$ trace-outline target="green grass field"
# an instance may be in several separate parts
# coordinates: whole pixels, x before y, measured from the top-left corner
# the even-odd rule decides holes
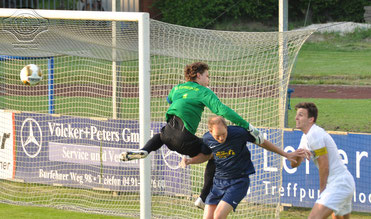
[[[370,42],[371,38],[371,29],[360,31],[342,36],[338,34],[320,34],[316,33],[305,43],[300,51],[291,75],[290,84],[324,84],[347,85],[364,85],[371,86],[371,46]],[[336,131],[356,132],[367,133],[371,133],[371,114],[368,112],[371,107],[371,99],[300,99],[294,98],[290,100],[293,109],[295,104],[302,101],[310,101],[316,103],[319,109],[319,115],[317,123],[327,130]],[[288,119],[288,124],[290,128],[295,128],[295,110],[289,110]]]
[[[63,219],[67,218],[72,219],[83,219],[87,218],[92,219],[105,219],[124,218],[130,219],[126,217],[111,216],[94,214],[82,213],[56,209],[50,208],[37,207],[21,206],[17,206],[5,204],[0,204],[0,214],[4,219],[8,218],[15,219],[33,218],[42,219]],[[298,219],[305,218],[309,215],[310,209],[306,208],[288,208],[280,213],[280,219]],[[353,212],[351,216],[352,219],[371,219],[371,213]],[[9,215],[9,217],[5,216],[3,215]]]
[[[0,204],[0,212],[1,218],[23,219],[26,218],[32,219],[33,218],[44,219],[48,218],[53,219],[63,219],[67,218],[72,219],[99,219],[104,218],[106,219],[123,218],[123,217],[92,214],[76,212],[69,211],[50,208],[41,207],[19,206],[4,204]]]
[[[291,107],[292,109],[288,111],[288,124],[289,128],[295,128],[295,118],[296,112],[294,108],[297,103],[306,101],[309,102],[313,102],[317,105],[319,112],[317,122],[318,125],[329,131],[341,131],[352,132],[371,133],[371,123],[370,125],[371,117],[370,111],[371,107],[371,99],[318,99],[310,98],[306,99],[300,98],[291,98]]]
[[[307,218],[307,217],[309,214],[311,209],[307,208],[303,208],[291,207],[293,208],[288,208],[281,212],[280,214],[280,218],[283,219],[296,219]],[[370,213],[356,212],[352,212],[351,217],[353,219],[371,219],[371,215]]]
[[[364,31],[357,31],[354,33],[341,36],[338,34],[313,34],[310,39],[311,39],[304,44],[298,55],[296,64],[293,70],[290,83],[295,84],[329,84],[364,85],[371,85],[371,45],[370,41],[371,37],[371,29]]]

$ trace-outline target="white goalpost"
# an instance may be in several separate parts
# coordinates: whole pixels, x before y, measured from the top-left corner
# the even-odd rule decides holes
[[[157,133],[165,123],[165,113],[168,107],[166,99],[168,93],[174,85],[184,82],[183,69],[185,65],[197,61],[209,63],[211,80],[210,87],[223,102],[265,133],[268,139],[279,146],[283,147],[282,103],[287,102],[285,94],[294,60],[302,45],[312,32],[311,30],[261,33],[218,31],[184,27],[151,20],[146,13],[73,11],[26,10],[0,9],[0,121],[0,136],[3,143],[0,152],[0,202],[18,205],[42,206],[86,212],[137,218],[200,218],[203,212],[192,205],[202,189],[204,164],[181,169],[178,165],[182,156],[169,150],[164,146],[146,159],[127,162],[119,162],[119,154],[124,151],[141,148],[153,134]],[[279,216],[280,196],[278,190],[281,185],[282,158],[249,143],[256,174],[251,176],[251,185],[248,193],[230,218],[273,218]],[[38,64],[43,74],[43,80],[33,87],[22,84],[19,78],[19,71],[28,64]],[[196,134],[201,137],[207,130],[206,119],[211,113],[206,109]],[[282,54],[286,55],[282,66]]]

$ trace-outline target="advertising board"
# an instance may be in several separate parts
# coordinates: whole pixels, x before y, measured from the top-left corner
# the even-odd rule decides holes
[[[116,191],[139,191],[140,180],[139,175],[139,159],[127,162],[120,162],[119,157],[120,153],[126,150],[139,149],[139,121],[129,120],[97,120],[89,118],[80,118],[68,116],[56,116],[44,114],[26,113],[17,113],[14,118],[17,129],[17,163],[15,177],[26,182],[50,184],[91,189],[101,188]],[[170,151],[164,146],[159,151],[152,153],[152,176],[151,181],[154,192],[174,192],[181,193],[185,191],[190,191],[187,186],[191,183],[186,183],[189,179],[189,170],[177,168],[180,158],[179,154]],[[158,133],[164,123],[151,123],[151,134]]]

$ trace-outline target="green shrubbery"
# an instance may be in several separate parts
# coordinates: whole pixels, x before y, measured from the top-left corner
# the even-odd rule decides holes
[[[278,16],[278,0],[252,0],[248,1],[238,0],[188,0],[184,1],[164,0],[157,0],[154,5],[161,13],[161,20],[165,22],[191,27],[210,28],[217,21],[225,20],[242,19],[254,21],[259,21],[265,23],[276,23]],[[295,1],[289,1],[289,17],[290,21],[303,20],[307,17],[307,23],[324,23],[330,21],[344,21],[363,22],[364,6],[369,5],[369,0],[354,0],[350,1],[330,0],[297,0]]]

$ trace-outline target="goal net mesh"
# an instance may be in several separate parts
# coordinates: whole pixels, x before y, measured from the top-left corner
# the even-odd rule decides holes
[[[41,206],[95,213],[139,218],[140,201],[139,190],[139,161],[119,162],[119,154],[124,150],[139,149],[139,98],[138,23],[129,21],[102,21],[42,18],[30,19],[20,25],[13,16],[0,18],[0,134],[2,142],[0,153],[0,201],[9,204]],[[150,20],[150,38],[151,134],[156,134],[165,123],[165,112],[169,106],[166,100],[168,93],[174,85],[184,82],[183,70],[186,65],[200,60],[210,66],[210,87],[223,102],[264,133],[270,141],[282,147],[284,108],[290,72],[299,49],[312,31],[267,32],[261,33],[219,31],[191,28]],[[193,205],[202,187],[205,164],[196,165],[183,169],[178,167],[182,156],[163,147],[151,155],[151,170],[152,218],[200,218],[203,212]],[[271,191],[281,187],[281,157],[252,144],[248,144],[256,171],[250,178],[251,182],[249,192],[229,218],[271,218],[279,216],[280,193]],[[19,75],[22,68],[29,64],[38,64],[43,74],[43,80],[33,87],[22,84]],[[196,135],[200,137],[207,131],[206,120],[212,113],[206,108]]]

